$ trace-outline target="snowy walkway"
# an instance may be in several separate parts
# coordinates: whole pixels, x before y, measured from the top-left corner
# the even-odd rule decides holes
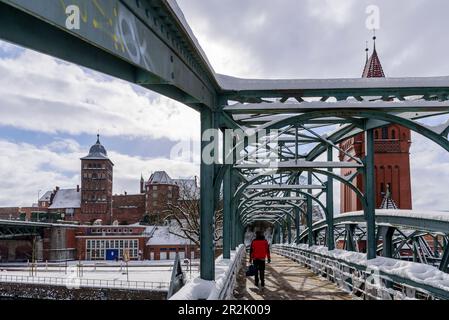
[[[238,278],[237,286],[234,290],[234,297],[238,300],[351,300],[351,296],[340,289],[334,284],[313,273],[308,269],[291,260],[273,253],[272,258],[272,263],[266,265],[265,278],[265,289],[256,288],[254,284],[254,277],[245,277],[246,268],[241,268]],[[248,265],[248,260],[245,264]]]

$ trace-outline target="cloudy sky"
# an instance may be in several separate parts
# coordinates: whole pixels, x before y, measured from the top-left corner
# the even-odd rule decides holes
[[[188,177],[199,173],[198,161],[170,156],[172,147],[180,143],[190,145],[189,140],[198,140],[199,117],[196,112],[176,102],[116,79],[0,41],[0,206],[28,205],[37,199],[38,194],[57,186],[72,187],[79,183],[80,157],[86,154],[98,130],[114,164],[114,193],[137,192],[141,172],[147,178],[151,171],[166,170],[172,177]],[[365,27],[367,5],[377,5],[380,10],[380,28],[377,32],[377,48],[387,77],[449,75],[448,45],[445,36],[449,26],[446,14],[449,9],[449,3],[444,0],[397,0],[393,1],[333,0],[177,0],[180,6],[215,70],[220,73],[249,78],[323,78],[360,77],[365,59],[364,52],[366,40],[371,40],[372,32]],[[411,160],[412,170],[413,204],[415,208],[449,210],[449,198],[445,195],[449,181],[449,156],[439,148],[414,134]]]

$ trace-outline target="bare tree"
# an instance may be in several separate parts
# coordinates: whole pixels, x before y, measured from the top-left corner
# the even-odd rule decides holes
[[[181,179],[176,182],[179,188],[179,197],[169,204],[168,215],[165,219],[170,221],[170,233],[171,233],[185,239],[189,239],[193,243],[199,246],[200,244],[200,190],[195,180]],[[217,242],[222,239],[222,233],[223,211],[222,198],[220,193],[220,199],[218,207],[215,213],[214,241]]]

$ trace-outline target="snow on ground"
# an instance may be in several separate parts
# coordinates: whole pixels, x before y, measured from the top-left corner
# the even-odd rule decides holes
[[[170,283],[172,271],[174,261],[168,260],[161,260],[159,261],[130,261],[128,265],[128,278],[126,272],[126,264],[124,263],[109,261],[96,262],[92,261],[81,261],[83,275],[82,279],[109,280],[135,281],[142,282],[163,282]],[[78,261],[71,261],[67,263],[67,270],[64,263],[54,264],[48,264],[47,268],[44,263],[38,265],[36,277],[66,278],[70,275],[74,274],[78,274]],[[30,268],[25,264],[2,264],[0,267],[0,275],[30,276]],[[187,279],[191,279],[199,275],[198,263],[196,261],[192,267],[192,271],[187,271],[186,265],[183,265],[183,271],[185,272]]]
[[[321,254],[322,255],[346,261],[352,263],[361,265],[374,270],[377,269],[386,273],[415,281],[415,282],[427,285],[447,291],[449,291],[449,274],[445,273],[430,265],[382,257],[378,257],[367,261],[366,254],[337,249],[329,251],[325,246],[314,246],[310,247],[306,244],[300,244],[298,245],[291,245],[291,247],[296,247],[305,251],[309,251]]]

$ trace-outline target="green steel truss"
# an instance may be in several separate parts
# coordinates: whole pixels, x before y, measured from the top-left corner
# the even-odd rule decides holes
[[[449,77],[297,80],[268,80],[242,79],[216,74],[201,49],[174,0],[75,0],[70,2],[81,9],[81,28],[77,30],[66,29],[65,0],[0,0],[0,38],[122,79],[160,93],[188,105],[201,113],[201,134],[210,129],[221,130],[224,134],[228,128],[246,133],[246,137],[236,134],[230,149],[224,149],[222,163],[201,162],[201,240],[201,279],[214,280],[214,249],[213,232],[215,208],[223,200],[223,256],[229,259],[231,250],[244,241],[245,227],[256,221],[266,221],[273,224],[276,236],[273,241],[279,241],[282,229],[288,228],[287,241],[292,241],[291,229],[293,221],[296,234],[308,234],[305,238],[310,245],[314,243],[313,210],[318,207],[324,216],[326,245],[330,248],[334,247],[333,181],[346,185],[353,190],[361,201],[368,245],[368,258],[374,258],[377,252],[374,202],[373,149],[373,129],[390,124],[399,124],[429,139],[449,152],[449,121],[432,127],[426,121],[446,115],[449,111]],[[349,154],[350,162],[340,162],[333,158],[334,152],[345,153],[338,144],[361,132],[365,132],[367,145],[365,158],[358,159]],[[365,193],[357,189],[351,182],[358,175],[364,179]],[[341,168],[354,168],[354,174],[343,177],[339,172]],[[209,141],[201,141],[202,152],[207,149]],[[301,231],[301,221],[306,223],[305,230]],[[217,149],[211,155],[218,157]],[[259,159],[273,159],[268,162]]]

